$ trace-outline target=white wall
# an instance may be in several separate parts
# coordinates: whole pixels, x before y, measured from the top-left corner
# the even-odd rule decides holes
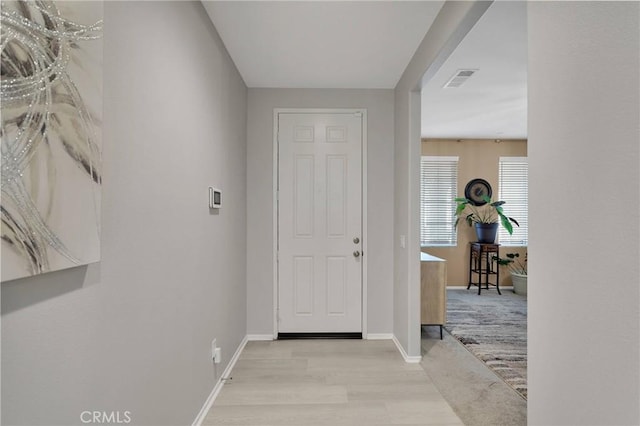
[[[640,4],[636,2],[531,2],[528,7],[529,49],[529,175],[530,179],[529,308],[529,425],[640,425],[640,296],[639,283],[640,107]]]
[[[105,2],[104,65],[104,113],[102,259],[100,263],[2,284],[2,424],[80,424],[80,412],[90,410],[131,411],[132,424],[174,425],[191,423],[246,332],[245,244],[246,240],[246,89],[200,2]],[[215,185],[222,189],[224,204],[219,213],[211,214],[207,206],[207,185]],[[209,358],[211,338],[217,337],[224,361],[215,369]]]
[[[419,218],[419,175],[421,148],[420,123],[420,88],[440,67],[488,7],[491,2],[446,2],[404,72],[395,89],[395,95],[394,214],[394,333],[407,355],[417,360],[421,356],[420,337],[420,265]],[[406,242],[404,249],[400,243],[402,237]]]
[[[248,101],[247,212],[247,321],[249,334],[273,335],[273,238],[273,108],[366,108],[368,115],[368,193],[368,222],[367,261],[368,289],[367,296],[368,308],[367,333],[391,333],[393,328],[392,305],[393,256],[392,249],[393,208],[390,197],[393,192],[393,90],[291,89],[249,89]]]

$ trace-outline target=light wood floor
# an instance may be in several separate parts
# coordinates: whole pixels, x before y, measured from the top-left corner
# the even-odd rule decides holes
[[[227,381],[205,419],[204,425],[442,425],[464,425],[436,388],[420,365],[405,363],[392,341],[344,340],[287,340],[268,342],[248,342],[231,374],[232,379]]]

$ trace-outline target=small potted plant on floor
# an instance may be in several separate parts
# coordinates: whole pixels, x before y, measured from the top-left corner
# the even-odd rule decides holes
[[[513,218],[507,216],[503,212],[502,206],[506,203],[503,201],[492,201],[487,195],[482,196],[484,203],[479,204],[467,198],[455,198],[454,200],[457,204],[455,215],[456,215],[455,228],[462,217],[467,222],[469,226],[475,225],[478,242],[485,243],[494,243],[499,224],[501,224],[510,235],[513,233],[513,224],[519,226],[518,222]]]
[[[528,275],[527,270],[527,253],[524,254],[524,259],[520,260],[520,254],[516,252],[517,253],[507,253],[505,258],[495,257],[494,258],[500,266],[505,266],[510,270],[513,286],[513,290],[516,294],[527,295],[527,279]]]

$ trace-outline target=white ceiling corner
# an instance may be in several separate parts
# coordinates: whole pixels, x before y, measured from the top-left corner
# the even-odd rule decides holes
[[[394,88],[444,2],[440,1],[210,1],[202,0],[203,4],[248,87],[299,88]]]

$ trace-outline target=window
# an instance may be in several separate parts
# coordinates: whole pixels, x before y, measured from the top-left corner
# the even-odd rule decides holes
[[[520,227],[514,226],[512,236],[502,227],[499,228],[499,240],[500,244],[508,246],[526,246],[528,243],[528,162],[526,157],[500,157],[499,164],[499,199],[507,202],[503,207],[505,215],[513,218],[519,223]]]
[[[430,156],[422,156],[421,161],[421,186],[420,207],[421,233],[420,238],[422,246],[454,246],[457,242],[457,235],[454,227],[455,219],[455,204],[454,199],[457,195],[458,165],[458,157]]]

